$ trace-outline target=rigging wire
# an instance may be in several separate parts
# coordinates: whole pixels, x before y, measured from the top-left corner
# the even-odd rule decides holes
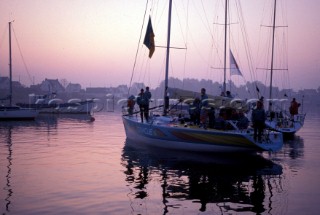
[[[137,59],[138,54],[141,41],[143,28],[144,28],[144,22],[147,10],[148,4],[148,0],[146,2],[145,13],[144,13],[142,26],[140,31],[140,35],[139,39],[136,53],[135,58],[134,64],[133,66],[132,73],[129,85],[128,92],[128,97],[130,92],[130,91],[133,78],[136,65]]]
[[[272,79],[273,83],[272,87],[274,88],[276,87],[284,89],[290,89],[290,85],[288,65],[288,42],[287,17],[286,10],[282,9],[287,7],[284,5],[284,1],[280,1],[281,4],[276,7],[283,8],[278,10],[277,23],[281,23],[282,25],[277,24],[276,26],[277,30],[275,34],[274,61],[274,66],[273,70],[278,75]],[[263,58],[266,65],[256,69],[260,69],[265,70],[265,76],[263,84],[270,87],[267,83],[270,79],[269,74],[272,48],[271,43],[271,37],[267,37],[264,46],[259,47],[262,43],[262,36],[265,35],[272,35],[272,26],[268,25],[261,25],[260,28],[258,52],[259,54],[259,62],[263,62]],[[267,16],[266,18],[263,16],[261,23],[268,18],[271,19],[267,22],[273,23],[273,17],[272,10],[267,14],[266,3],[262,14]],[[262,27],[267,27],[267,33],[262,35],[261,31]],[[278,90],[273,90],[277,95],[282,97],[284,95],[279,95],[280,91]],[[273,5],[268,5],[267,4],[268,8],[273,8]],[[283,27],[287,30],[279,31],[279,28],[283,29]],[[267,86],[264,91],[268,89]],[[261,51],[265,49],[267,51]]]
[[[290,82],[290,75],[288,63],[288,42],[287,38],[289,37],[289,33],[288,28],[284,28],[287,29],[283,32],[284,34],[284,38],[283,36],[284,41],[283,44],[285,45],[284,48],[284,55],[283,59],[285,59],[285,63],[284,68],[286,69],[285,71],[285,75],[284,80],[287,80],[287,82],[284,87],[286,87],[289,89],[291,89]],[[287,25],[288,27],[287,12],[286,10],[285,10],[281,10],[282,12],[283,21],[286,27]],[[287,4],[286,6],[287,1],[281,1],[282,8],[287,8]]]
[[[217,44],[219,43],[215,42],[215,43],[213,42],[214,46],[215,44],[216,56],[218,57],[219,65],[222,65],[222,59],[220,54],[218,53],[223,52],[219,50],[221,49]],[[215,14],[219,14],[219,11],[221,7],[224,8],[223,3],[220,2],[222,1],[217,1],[215,8],[216,8],[216,11],[214,11]],[[219,41],[222,36],[223,38],[223,34],[222,31],[216,30],[217,34],[216,33],[216,38],[218,38],[217,41]],[[216,24],[212,26],[216,26],[219,27],[217,26],[222,25],[224,24],[219,24],[218,22],[220,18],[218,17],[220,16],[216,16],[215,20],[217,20],[212,23]],[[212,35],[213,38],[212,39],[214,40],[214,35]],[[219,31],[221,35],[219,37]],[[213,30],[214,32],[214,29]]]
[[[219,54],[224,52],[224,50],[219,46],[217,41],[221,41],[221,38],[224,38],[224,34],[223,31],[218,30],[214,30],[216,29],[215,26],[219,26],[224,25],[219,23],[220,18],[219,15],[214,17],[213,20],[213,28],[212,32],[217,32],[215,36],[213,33],[211,35],[212,43],[212,47],[213,47],[210,54],[213,60],[213,57],[216,57],[216,61],[218,61],[218,65],[223,65],[223,59],[220,57],[223,55]],[[225,6],[221,1],[217,1],[215,7],[214,5],[215,11],[214,10],[213,14],[219,14],[222,6],[223,9]],[[210,68],[213,69],[223,70],[223,66],[219,66],[220,68],[211,66]],[[219,75],[220,79],[218,82],[221,83],[223,82],[221,78],[221,75]],[[215,49],[215,55],[213,52]],[[223,18],[224,20],[224,16],[222,16]],[[214,73],[213,73],[214,75],[216,74]],[[219,34],[220,31],[220,36]]]
[[[3,42],[5,38],[6,33],[7,34],[6,30],[5,31],[4,29],[3,34],[0,41],[0,49],[2,45],[3,44],[5,44]],[[6,29],[7,29],[8,28],[4,28]]]
[[[150,73],[151,69],[151,62],[150,58],[146,57],[148,52],[147,49],[145,49],[141,65],[141,70],[139,71],[144,71],[140,73],[140,76],[139,81],[145,83],[147,83],[146,86],[150,86],[151,82],[151,74],[153,73]],[[156,1],[152,0],[150,4],[150,17],[157,17],[159,5],[159,0]],[[155,22],[155,25],[152,25],[156,33],[156,30],[157,22]],[[165,8],[164,6],[163,8],[160,17],[164,14]],[[143,45],[144,44],[140,45],[143,46]],[[155,14],[154,12],[155,9]]]
[[[205,17],[204,17],[206,22],[205,22],[201,19],[204,24],[206,27],[206,28],[210,35],[212,35],[212,32],[210,27],[210,23],[208,19],[208,16],[206,12],[205,7],[203,3],[203,0],[201,0],[202,11],[205,13],[203,13]]]
[[[188,51],[187,46],[188,37],[189,27],[188,25],[189,21],[189,0],[188,0],[187,4],[186,21],[186,36],[185,45],[186,49],[184,59],[184,63],[183,76],[185,77],[186,72],[186,68],[187,54],[187,49]],[[184,87],[185,79],[183,79],[182,85],[182,89],[184,89]]]
[[[16,42],[17,46],[19,50],[20,56],[21,58],[27,73],[30,83],[32,83],[32,79],[27,66],[23,56],[22,53],[21,48],[16,35],[13,25],[12,24],[12,28]]]
[[[269,61],[268,58],[270,51],[270,41],[270,37],[266,37],[269,39],[269,41],[267,40],[264,42],[267,43],[263,46],[262,42],[262,37],[263,33],[262,30],[264,26],[262,24],[266,18],[263,16],[266,16],[267,13],[266,12],[267,3],[266,1],[263,7],[262,14],[262,15],[260,23],[261,23],[259,31],[258,49],[257,51],[258,55],[257,63],[258,67],[256,67],[255,80],[255,85],[256,89],[260,89],[258,87],[258,75],[257,77],[258,71],[262,68],[259,68],[260,63],[262,60],[260,59],[265,59],[265,60]],[[267,73],[265,73],[266,76],[264,80],[266,81],[264,82],[260,82],[263,83],[266,87],[267,77]],[[258,92],[258,96],[259,94],[263,95],[266,93],[264,92]],[[265,55],[262,55],[262,52],[261,50],[268,50],[264,52],[263,53]],[[268,32],[264,35],[268,35],[271,33],[269,32]],[[272,19],[271,17],[271,21],[268,21],[272,23]],[[268,66],[265,67],[268,68]],[[272,17],[271,15],[269,16]],[[260,58],[259,57],[260,54]]]
[[[165,13],[167,9],[167,5],[165,4],[164,3],[161,7],[160,0],[153,2],[151,8],[152,8],[152,12],[151,16],[153,17],[153,23],[155,23],[153,27],[154,27],[154,32],[157,32],[157,27],[160,26],[161,26],[161,20],[164,20]],[[163,80],[163,75],[164,77],[163,71],[165,71],[165,55],[162,61],[161,68],[159,68],[159,72],[153,72],[153,74],[157,74],[158,75],[157,80],[158,85],[160,85]],[[150,66],[146,67],[145,68],[145,72],[149,72],[150,70]],[[144,59],[147,59],[149,66],[151,61],[145,57]],[[159,92],[156,93],[158,94],[154,96],[159,96],[158,93],[162,94]],[[155,47],[163,47],[161,46],[155,45],[157,46]],[[158,41],[155,41],[156,45],[157,44]],[[157,38],[156,36],[155,38]],[[142,69],[141,71],[143,71]]]
[[[228,26],[226,26],[228,34],[227,36],[226,39],[229,38],[227,42],[228,42],[228,44],[225,51],[226,53],[227,51],[227,47],[229,47],[229,51],[231,47],[230,43],[231,45],[231,29],[230,31],[231,27],[230,28],[231,24],[231,14],[230,5],[230,1],[225,2],[227,3],[226,8],[227,6],[227,17],[228,15],[227,20],[228,22],[225,24]],[[229,68],[229,89],[231,92],[231,71]],[[227,61],[225,64],[226,69],[225,67],[226,70],[227,68]],[[226,57],[228,55],[225,53]]]
[[[222,59],[220,54],[220,47],[216,44],[219,44],[213,39],[216,38],[217,38],[217,41],[219,41],[221,36],[221,34],[219,38],[219,31],[222,34],[219,30],[215,30],[215,26],[222,25],[218,23],[219,19],[220,19],[219,16],[216,16],[213,20],[213,29],[212,31],[217,33],[216,36],[212,33],[211,38],[212,36],[212,46],[213,46],[216,48],[212,50],[211,54],[213,57],[213,50],[215,50],[215,55],[217,58],[219,65],[222,65]],[[219,11],[221,6],[220,7],[221,2],[219,1],[217,1],[215,6],[213,7],[217,10],[213,11],[213,14],[219,14],[218,11]],[[223,6],[222,4],[222,8],[223,8]]]
[[[242,7],[240,1],[236,1],[236,5],[238,14],[240,21],[240,27],[244,40],[245,45],[244,46],[246,55],[247,63],[248,63],[251,80],[251,81],[256,80],[254,76],[254,71],[252,53],[250,44],[248,40],[248,35],[244,19]],[[255,90],[251,91],[252,90],[249,90],[249,94],[251,94],[251,92],[255,92]],[[247,85],[247,80],[243,77],[246,83]]]
[[[0,42],[0,51],[2,48],[3,43],[4,45],[5,36],[7,33],[7,29],[6,27],[3,31],[3,32]],[[0,66],[0,78],[1,76],[1,64]]]
[[[189,18],[188,13],[189,5],[189,1],[187,2],[186,19],[186,24],[185,28],[186,34],[184,38],[184,35],[181,20],[181,18],[180,18],[176,4],[176,2],[172,2],[174,3],[174,9],[176,10],[176,14],[178,17],[178,21],[182,37],[183,37],[184,44],[184,48],[174,48],[177,49],[183,49],[187,50],[188,26],[189,21],[188,18]],[[184,59],[183,72],[183,77],[185,77],[186,67],[187,51],[185,51]],[[184,78],[182,81],[182,88],[184,87],[183,82]],[[172,69],[172,61],[170,61],[171,67]],[[184,6],[185,5],[183,3],[182,6]],[[184,7],[182,8],[186,9]],[[174,85],[175,87],[175,82]],[[173,69],[172,70],[173,72]]]

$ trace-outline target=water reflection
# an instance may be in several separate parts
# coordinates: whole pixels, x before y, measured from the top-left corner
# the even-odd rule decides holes
[[[34,121],[0,121],[0,178],[2,192],[0,190],[1,201],[1,214],[10,213],[13,209],[13,203],[12,203],[14,191],[18,183],[13,183],[13,172],[15,169],[19,173],[19,168],[17,169],[13,161],[16,160],[19,164],[19,159],[15,153],[20,153],[16,151],[18,149],[21,142],[26,143],[30,143],[40,144],[46,143],[51,144],[51,141],[45,141],[46,139],[50,140],[51,136],[55,135],[59,132],[58,129],[59,124],[66,124],[68,125],[77,124],[78,122],[91,123],[89,117],[85,115],[58,115],[49,114],[45,115],[41,115]],[[27,149],[22,151],[26,153]],[[28,144],[28,148],[32,147]]]
[[[35,121],[0,121],[0,127],[6,127],[11,126],[15,128],[20,127],[41,127],[56,128],[59,121],[60,122],[66,122],[64,121],[73,122],[80,122],[84,123],[86,122],[91,123],[93,120],[92,116],[85,114],[51,114],[47,113],[49,114],[41,114],[37,117]]]
[[[174,152],[162,149],[154,148],[144,148],[137,143],[132,141],[126,140],[122,156],[122,165],[126,168],[125,175],[125,179],[131,192],[127,195],[134,200],[138,201],[142,199],[146,201],[150,200],[154,188],[148,184],[152,183],[156,183],[162,191],[163,214],[183,206],[180,204],[168,204],[169,200],[179,200],[179,202],[191,202],[191,204],[198,204],[199,211],[207,211],[207,204],[214,203],[219,210],[224,212],[233,211],[240,212],[249,211],[247,212],[261,213],[265,211],[271,211],[273,207],[273,192],[281,192],[281,182],[282,166],[262,157],[257,155],[218,154],[197,154],[186,152]],[[134,211],[140,209],[131,208]]]
[[[289,138],[286,138],[284,142],[283,150],[285,153],[287,155],[292,159],[304,158],[304,140],[302,137],[295,135],[294,135]]]
[[[5,175],[5,185],[4,189],[6,192],[5,203],[5,207],[7,212],[10,212],[11,198],[11,197],[13,194],[13,190],[11,184],[12,163],[13,159],[12,154],[13,156],[12,145],[12,128],[10,127],[6,130],[2,129],[1,136],[2,136],[4,141],[3,142],[8,150],[6,158],[7,158],[7,160],[6,167],[7,171]]]
[[[49,114],[41,114],[37,119],[37,121],[46,121],[51,120],[57,122],[59,119],[59,121],[63,121],[67,120],[68,121],[86,122],[91,122],[92,118],[92,116],[87,114],[53,114],[47,113]]]
[[[69,124],[70,126],[71,127],[78,123],[93,123],[92,118],[90,115],[84,114],[40,114],[36,119],[35,121],[0,121],[0,129],[4,129],[5,130],[9,129],[9,128],[14,130],[11,131],[17,133],[21,133],[26,132],[27,134],[29,130],[32,132],[36,131],[37,132],[41,135],[45,133],[49,140],[50,136],[54,134],[57,134],[59,124],[63,124],[64,125]]]

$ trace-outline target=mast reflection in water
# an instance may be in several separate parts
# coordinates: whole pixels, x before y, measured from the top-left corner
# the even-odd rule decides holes
[[[240,212],[250,211],[256,213],[261,213],[265,211],[271,211],[273,202],[273,191],[281,189],[281,182],[282,166],[264,158],[258,155],[239,154],[197,154],[186,152],[175,152],[157,148],[144,148],[137,143],[132,141],[126,140],[122,156],[122,164],[125,168],[126,181],[130,190],[129,197],[132,201],[131,207],[134,212],[138,213],[148,206],[148,201],[154,205],[163,205],[163,215],[176,208],[182,207],[179,200],[184,202],[190,200],[190,204],[197,204],[200,211],[206,211],[209,204],[221,212],[231,211]],[[162,195],[161,202],[157,203],[153,195],[157,193],[154,189],[162,189]],[[210,204],[214,202],[214,207]]]
[[[13,191],[11,185],[12,160],[12,128],[11,126],[6,130],[7,129],[3,129],[4,133],[1,132],[1,136],[2,134],[5,141],[4,142],[6,145],[8,149],[7,157],[7,161],[8,161],[6,166],[7,168],[7,173],[5,177],[6,181],[4,189],[5,190],[7,191],[7,195],[5,198],[5,207],[7,212],[10,212],[10,207],[11,201],[10,199],[13,193]]]

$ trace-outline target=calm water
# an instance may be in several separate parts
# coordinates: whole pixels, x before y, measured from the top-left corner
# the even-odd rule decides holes
[[[266,153],[256,156],[218,155],[193,154],[140,147],[138,143],[126,141],[120,113],[100,113],[95,115],[96,121],[90,122],[87,118],[43,116],[35,122],[0,122],[0,214],[197,214],[318,214],[320,209],[319,165],[320,161],[320,113],[308,113],[304,128],[291,140],[287,140],[281,152],[271,154]]]

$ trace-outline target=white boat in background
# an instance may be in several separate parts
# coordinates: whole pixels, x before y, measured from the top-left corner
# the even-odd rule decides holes
[[[265,122],[266,126],[274,130],[282,133],[285,135],[292,135],[299,131],[303,126],[304,124],[306,114],[304,113],[299,113],[293,116],[292,116],[285,110],[281,109],[277,109],[270,112]]]
[[[11,22],[9,22],[9,70],[10,74],[9,91],[9,96],[4,100],[9,100],[9,104],[0,106],[0,121],[7,120],[33,120],[38,116],[39,112],[40,111],[30,108],[24,108],[17,106],[13,106],[12,103],[12,64],[11,37]]]
[[[38,110],[27,108],[23,108],[16,106],[0,106],[0,121],[13,120],[33,120],[38,116],[39,112]]]
[[[276,20],[277,2],[278,1],[274,0],[273,16],[273,20],[272,29],[271,53],[270,72],[269,100],[268,107],[268,116],[265,122],[266,126],[274,130],[282,133],[285,135],[291,135],[297,132],[303,127],[306,114],[304,112],[302,107],[302,112],[294,115],[291,115],[282,105],[278,106],[273,100],[273,76],[274,70],[282,70],[275,67],[274,62],[275,62],[274,58],[275,54],[275,32],[277,27],[288,27],[286,26],[276,26]]]
[[[57,96],[53,95],[38,95],[32,94],[30,95],[29,96],[29,103],[18,103],[17,105],[21,107],[29,108],[33,108],[39,110],[40,113],[45,113],[68,114],[83,114],[92,115],[96,104],[94,99],[88,99],[84,100],[78,99],[71,99],[67,102],[65,102],[61,99],[55,97]]]
[[[229,120],[225,121],[228,125],[229,129],[223,129],[199,128],[199,126],[182,123],[176,116],[170,115],[169,111],[169,99],[167,95],[168,83],[169,60],[171,21],[171,16],[172,0],[170,0],[169,3],[168,34],[166,50],[166,63],[165,84],[163,114],[162,116],[158,115],[152,115],[148,122],[141,122],[140,118],[136,115],[132,115],[125,113],[122,118],[126,134],[128,140],[133,140],[147,145],[171,149],[208,152],[247,152],[270,151],[276,151],[282,148],[283,142],[282,134],[278,132],[269,130],[265,130],[263,137],[261,142],[254,141],[252,128],[240,129],[237,125],[236,121]],[[224,3],[228,6],[228,0]],[[225,23],[227,23],[227,14],[226,17]],[[227,28],[227,24],[225,24],[225,28]],[[226,7],[226,14],[227,12],[227,6]],[[224,66],[226,67],[226,61]]]

